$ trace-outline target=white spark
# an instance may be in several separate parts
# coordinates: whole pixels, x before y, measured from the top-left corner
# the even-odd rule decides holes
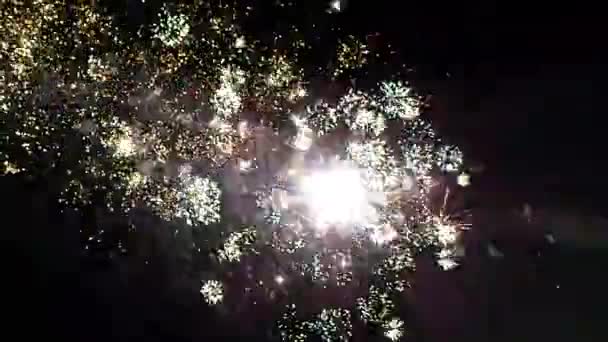
[[[251,134],[252,133],[248,123],[246,121],[242,121],[240,122],[239,123],[237,129],[239,135],[241,139],[245,139],[249,137]]]
[[[359,130],[367,132],[371,132],[375,136],[379,135],[385,130],[386,126],[383,116],[376,112],[368,109],[358,109],[354,115],[354,120],[347,120],[347,124],[351,130]]]
[[[385,244],[395,239],[398,235],[395,229],[389,226],[382,226],[380,227],[376,227],[372,232],[370,236],[371,241],[379,245]]]
[[[312,138],[314,134],[312,130],[306,124],[306,120],[298,117],[294,115],[292,116],[292,120],[298,130],[294,139],[293,140],[293,146],[297,149],[301,151],[306,151],[311,147],[313,140]]]
[[[174,216],[184,218],[189,225],[197,223],[206,225],[220,221],[220,216],[221,202],[220,204],[221,191],[217,183],[207,178],[196,177],[189,175],[184,175],[182,181],[183,187],[178,194],[179,205]]]
[[[173,47],[182,43],[190,31],[190,27],[187,16],[183,14],[173,14],[164,6],[162,10],[158,15],[160,19],[159,23],[154,26],[153,30],[155,34],[153,38],[158,38],[165,46]]]
[[[453,259],[445,258],[443,259],[438,259],[437,262],[440,267],[445,271],[447,271],[453,269],[458,266],[458,262],[457,264]]]
[[[119,123],[120,126],[116,128],[116,133],[113,134],[104,144],[110,148],[114,157],[122,158],[123,157],[131,157],[137,153],[137,147],[134,141],[133,136],[133,132],[131,128],[123,123]]]
[[[235,48],[240,49],[244,48],[246,45],[246,41],[244,37],[243,36],[236,38],[235,45],[234,43]]]
[[[455,225],[449,223],[445,218],[439,217],[434,217],[433,221],[435,233],[440,244],[445,245],[443,246],[453,244],[456,240],[458,236],[458,231]]]
[[[237,112],[241,108],[242,102],[240,97],[232,85],[228,84],[223,84],[216,91],[213,95],[209,100],[213,107],[215,108],[216,112],[221,119],[226,119],[230,117]]]
[[[218,253],[218,257],[220,261],[236,262],[240,261],[240,258],[248,251],[252,249],[252,245],[255,240],[255,230],[249,228],[241,231],[234,232],[229,235],[224,244]]]
[[[378,171],[384,169],[387,164],[387,160],[389,156],[389,152],[384,141],[377,139],[367,141],[365,142],[350,142],[347,147],[347,152],[352,160],[358,165],[363,168],[367,168]]]
[[[391,320],[382,325],[385,330],[384,335],[389,339],[392,341],[396,341],[400,339],[403,335],[403,328],[404,322],[399,319],[395,318]]]
[[[459,265],[458,264],[454,258],[454,252],[452,249],[448,249],[444,248],[437,253],[437,264],[445,271],[451,270],[457,267]]]
[[[123,156],[127,156],[131,155],[135,153],[135,150],[134,145],[130,137],[122,137],[118,142],[116,146],[116,155]]]
[[[226,67],[221,70],[220,81],[220,86],[215,92],[209,100],[210,103],[213,107],[221,120],[226,120],[230,118],[240,110],[242,105],[242,99],[238,92],[239,88],[245,81],[245,74],[241,69],[234,67]]]
[[[239,162],[239,168],[241,172],[247,172],[251,170],[253,166],[253,162],[252,160],[244,159],[240,159]]]
[[[420,109],[419,111],[420,104],[417,98],[411,95],[411,88],[407,87],[401,82],[383,82],[380,86],[382,97],[381,101],[383,105],[382,107],[387,116],[392,119],[397,118],[404,120],[412,120],[420,115]]]
[[[224,293],[222,283],[216,280],[209,280],[202,285],[200,292],[203,296],[205,300],[208,304],[213,305],[217,304],[223,301]]]
[[[470,175],[466,173],[462,172],[457,178],[457,184],[463,187],[469,186],[470,184]]]

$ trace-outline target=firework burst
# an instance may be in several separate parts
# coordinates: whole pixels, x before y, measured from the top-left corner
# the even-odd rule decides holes
[[[200,293],[206,305],[230,308],[225,285],[240,264],[246,275],[245,288],[262,288],[266,301],[277,304],[277,293],[287,293],[279,305],[286,308],[278,323],[281,339],[300,342],[314,335],[325,341],[348,341],[353,335],[353,324],[365,324],[381,330],[386,338],[395,342],[407,333],[406,323],[399,318],[395,300],[408,286],[408,275],[415,270],[414,257],[427,248],[434,251],[439,267],[447,270],[458,266],[457,247],[463,224],[438,209],[432,198],[437,174],[460,174],[458,184],[468,186],[461,150],[440,140],[421,110],[420,99],[406,82],[395,80],[382,82],[370,89],[349,88],[332,100],[319,95],[297,57],[311,47],[307,41],[284,42],[284,35],[275,32],[270,46],[240,30],[238,16],[247,16],[252,9],[210,3],[203,12],[202,6],[163,5],[153,22],[132,35],[118,30],[113,16],[87,5],[74,6],[75,19],[67,16],[73,6],[58,0],[36,0],[31,8],[15,2],[0,9],[4,21],[0,27],[0,54],[8,67],[0,75],[0,120],[8,134],[2,137],[0,160],[7,175],[41,178],[58,169],[63,177],[58,197],[64,207],[92,213],[86,208],[100,208],[129,222],[143,209],[167,221],[167,226],[189,229],[193,251],[207,251],[213,265],[204,270]],[[359,38],[351,36],[339,40],[331,67],[320,68],[328,80],[359,75],[370,62],[370,48]],[[307,281],[311,288],[337,292],[352,299],[324,306],[303,316],[297,312],[303,305],[288,295],[291,285]],[[258,259],[270,268],[255,275],[247,262]],[[331,13],[342,11],[345,1],[331,1]],[[96,230],[92,242],[104,239]],[[74,37],[74,47],[61,38]]]

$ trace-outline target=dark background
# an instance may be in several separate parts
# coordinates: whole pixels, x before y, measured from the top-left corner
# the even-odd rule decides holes
[[[491,1],[444,2],[351,1],[346,10],[335,18],[346,32],[377,32],[394,44],[404,62],[416,69],[412,77],[416,86],[432,94],[431,116],[440,132],[462,146],[473,165],[482,170],[474,173],[470,196],[475,219],[466,261],[458,271],[442,273],[423,263],[415,277],[415,298],[411,299],[414,320],[410,323],[413,339],[423,341],[535,341],[541,339],[557,341],[604,341],[606,271],[608,264],[607,249],[566,242],[549,245],[543,238],[543,230],[551,230],[550,226],[531,229],[519,214],[524,203],[583,219],[606,214],[604,195],[608,187],[605,174],[604,76],[601,21],[587,9],[531,8],[532,4],[497,4]],[[28,184],[15,175],[1,179],[6,211],[2,227],[5,233],[3,284],[8,285],[3,306],[10,321],[4,323],[21,338],[42,333],[48,338],[86,341],[144,340],[148,341],[217,340],[242,338],[265,339],[263,334],[252,336],[239,322],[223,320],[219,314],[168,289],[166,277],[170,277],[162,255],[153,256],[150,268],[134,270],[116,260],[81,259],[78,226],[59,213],[47,196],[48,183]],[[505,254],[503,258],[488,258],[487,247],[489,240]],[[134,2],[128,5],[132,18],[138,19],[139,5]],[[571,229],[585,234],[575,223]],[[135,271],[137,276],[124,276]]]

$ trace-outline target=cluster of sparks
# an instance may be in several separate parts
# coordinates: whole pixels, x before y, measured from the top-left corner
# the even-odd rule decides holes
[[[113,17],[87,5],[80,5],[68,16],[68,3],[58,0],[35,0],[31,6],[15,2],[1,8],[0,55],[6,66],[0,73],[0,121],[9,133],[1,140],[3,174],[25,174],[32,177],[46,177],[54,170],[64,178],[58,200],[67,207],[78,209],[97,206],[130,217],[136,208],[147,208],[160,218],[198,231],[211,226],[222,231],[221,240],[205,239],[220,262],[213,278],[202,279],[201,295],[207,305],[224,305],[223,264],[238,264],[247,255],[263,257],[270,252],[286,262],[273,277],[275,285],[283,287],[298,278],[307,279],[324,288],[338,287],[343,291],[356,291],[356,278],[375,279],[362,296],[341,308],[325,308],[308,319],[297,316],[294,303],[288,304],[279,325],[283,340],[302,341],[314,334],[324,341],[349,341],[355,320],[382,330],[385,337],[395,342],[405,335],[405,324],[396,312],[394,300],[408,286],[407,275],[415,269],[414,257],[426,248],[434,249],[439,267],[450,270],[458,265],[456,246],[463,223],[449,217],[429,199],[437,173],[459,174],[458,184],[468,185],[460,149],[442,142],[421,112],[421,100],[410,86],[400,80],[382,81],[373,89],[349,89],[336,101],[313,99],[302,105],[309,95],[303,70],[289,56],[297,55],[262,48],[260,41],[249,41],[235,23],[237,9],[224,5],[204,7],[211,11],[200,11],[202,1],[193,6],[163,6],[155,22],[132,36],[119,31]],[[335,68],[326,72],[335,78],[364,67],[368,62],[368,46],[350,35],[338,43]],[[253,201],[254,213],[230,213],[227,197],[244,205]],[[342,11],[342,1],[331,1],[327,15]]]

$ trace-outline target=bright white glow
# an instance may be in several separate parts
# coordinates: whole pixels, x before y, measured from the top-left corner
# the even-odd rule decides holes
[[[436,217],[433,219],[435,228],[435,233],[440,244],[444,245],[448,245],[453,244],[456,240],[458,236],[458,231],[455,225],[449,223],[445,218],[441,217]]]
[[[275,282],[279,285],[283,284],[284,280],[285,280],[283,276],[281,275],[277,275],[275,278]]]
[[[246,42],[244,37],[238,37],[235,42],[235,48],[240,49],[244,48],[246,46]]]
[[[316,171],[309,175],[302,178],[300,188],[304,195],[305,201],[309,208],[312,216],[311,219],[321,228],[334,225],[363,224],[369,221],[369,217],[373,216],[374,210],[369,204],[367,193],[358,170],[346,168],[337,168],[333,169]]]
[[[252,160],[244,159],[240,159],[239,162],[239,168],[241,172],[246,172],[251,170],[253,166],[253,164]]]
[[[330,11],[340,12],[342,8],[341,9],[342,5],[340,0],[334,0],[330,2]]]
[[[292,121],[298,130],[295,138],[293,141],[293,146],[297,149],[301,151],[306,151],[311,147],[312,143],[312,137],[313,133],[311,129],[306,125],[306,119],[298,117],[294,115],[291,117]]]
[[[470,175],[469,175],[466,173],[461,173],[457,178],[457,184],[463,187],[470,185]]]
[[[136,151],[135,146],[132,140],[129,136],[124,136],[126,137],[122,137],[117,143],[116,146],[115,154],[119,156],[128,156],[133,155]]]
[[[306,130],[301,130],[303,131],[299,131],[295,139],[294,138],[293,146],[297,149],[301,151],[305,151],[309,149],[311,147],[312,143],[312,139],[310,135],[310,131]]]
[[[371,241],[379,245],[382,245],[386,243],[390,242],[396,238],[397,237],[397,233],[394,228],[391,227],[387,225],[383,227],[377,227],[377,229],[374,229],[370,236]]]
[[[384,335],[389,339],[392,341],[396,341],[400,339],[403,335],[403,328],[404,322],[399,319],[395,318],[390,321],[383,324],[383,328],[385,329]]]
[[[246,121],[242,121],[238,123],[238,128],[237,128],[239,136],[243,139],[245,139],[251,136],[251,129]]]

